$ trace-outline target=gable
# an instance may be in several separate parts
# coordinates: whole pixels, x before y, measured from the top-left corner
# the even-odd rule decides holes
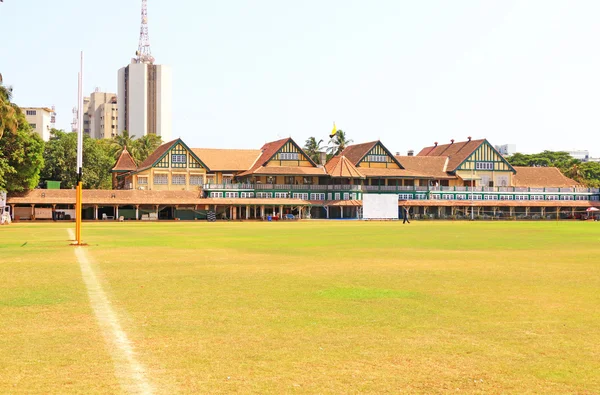
[[[172,144],[170,148],[169,148],[148,167],[159,168],[188,169],[186,168],[195,169],[209,169],[187,146],[183,141],[179,140]]]
[[[304,152],[299,146],[297,146],[293,140],[289,139],[282,147],[278,149],[275,153],[267,162],[264,166],[271,167],[275,166],[280,167],[317,167],[314,163]]]
[[[381,143],[382,142],[377,142],[358,162],[357,166],[360,167],[391,168],[396,169],[404,169],[401,165],[397,160]]]
[[[503,157],[486,139],[473,152],[454,169],[454,171],[492,171],[511,172],[516,173],[515,169]]]

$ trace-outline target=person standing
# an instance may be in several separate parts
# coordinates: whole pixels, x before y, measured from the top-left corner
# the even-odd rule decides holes
[[[403,212],[404,216],[403,224],[407,223],[411,224],[410,223],[408,216],[409,218],[409,210],[410,210],[407,206],[403,206]]]

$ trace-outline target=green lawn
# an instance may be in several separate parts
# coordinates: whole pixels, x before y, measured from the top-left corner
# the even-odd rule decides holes
[[[589,222],[416,222],[404,226],[399,222],[316,222],[240,223],[84,223],[83,238],[90,245],[85,249],[157,393],[446,393],[599,393],[600,385],[600,223]],[[121,391],[110,352],[95,319],[73,248],[67,245],[69,223],[21,223],[0,228],[0,393],[117,393]]]

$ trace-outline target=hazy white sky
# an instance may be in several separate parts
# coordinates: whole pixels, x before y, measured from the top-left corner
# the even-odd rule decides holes
[[[594,156],[600,156],[600,54],[598,50],[600,2],[551,0],[495,1],[305,0],[296,2],[276,0],[218,1],[148,0],[151,48],[158,63],[173,66],[173,137],[181,137],[192,147],[259,148],[264,142],[291,135],[300,145],[311,135],[326,141],[334,120],[356,143],[379,139],[392,151],[418,150],[437,141],[444,143],[451,139],[486,138],[493,144],[514,143],[521,152],[534,152],[546,149],[589,149]],[[0,42],[0,70],[6,83],[14,86],[14,101],[23,106],[57,106],[59,128],[69,129],[76,98],[79,50],[86,51],[85,90],[87,95],[96,87],[116,93],[118,69],[129,63],[138,45],[141,0],[6,0],[0,4],[0,24],[4,36]]]

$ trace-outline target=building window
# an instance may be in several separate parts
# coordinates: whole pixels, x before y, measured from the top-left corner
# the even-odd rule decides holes
[[[288,193],[284,192],[276,192],[275,194],[275,198],[288,198]]]
[[[229,198],[236,198],[238,197],[238,193],[236,192],[226,192],[226,197]]]
[[[335,193],[334,198],[334,200],[340,200],[341,198],[341,194],[339,193]]]
[[[500,195],[500,200],[513,200],[513,196],[511,195]]]
[[[412,194],[399,194],[398,197],[399,200],[411,200],[412,198]]]
[[[36,123],[30,123],[30,125],[32,129],[36,129],[37,127]]]
[[[267,176],[266,179],[266,183],[269,184],[275,184],[275,177],[273,176]]]
[[[350,200],[350,194],[348,193],[344,193],[343,196],[343,200]]]
[[[168,175],[166,174],[155,174],[154,177],[154,184],[157,185],[167,185],[168,183]]]
[[[37,115],[37,111],[35,110],[26,110],[26,115],[33,116]]]
[[[515,195],[515,200],[529,200],[529,197],[526,195]]]
[[[203,177],[199,175],[190,175],[190,185],[202,185],[203,183]]]
[[[493,170],[494,168],[494,163],[492,162],[476,162],[475,167],[476,170]]]
[[[297,199],[308,200],[309,196],[308,193],[295,193],[292,195],[294,199]]]
[[[482,200],[482,195],[471,194],[470,196],[469,194],[469,198],[472,200]]]
[[[310,196],[310,200],[325,200],[325,194],[323,193],[312,193]]]
[[[223,193],[221,192],[211,192],[210,195],[211,198],[221,198],[223,197]]]
[[[367,161],[370,162],[386,162],[387,160],[387,156],[383,155],[369,155]]]
[[[283,152],[279,154],[280,160],[299,160],[299,155],[297,152],[287,153],[283,153]]]
[[[172,184],[175,185],[185,185],[186,183],[186,175],[184,174],[173,174],[172,177]]]
[[[416,194],[416,199],[419,200],[425,200],[427,199],[427,195],[425,194]]]
[[[544,196],[542,195],[531,195],[530,200],[534,200],[535,201],[540,200],[544,200]]]
[[[484,195],[484,200],[498,200],[498,196],[496,195]]]
[[[265,198],[267,199],[272,198],[272,194],[268,192],[259,192],[256,194],[257,198]]]
[[[241,198],[252,198],[254,197],[254,193],[252,192],[241,192],[240,194]]]
[[[294,184],[295,182],[295,177],[293,176],[285,176],[284,179],[284,184]]]
[[[172,154],[172,163],[177,164],[185,164],[187,158],[185,154]]]
[[[147,185],[148,183],[148,177],[142,177],[138,176],[138,184],[141,185]]]
[[[546,200],[559,200],[559,199],[558,195],[547,195],[546,198]]]
[[[454,199],[454,195],[450,194],[444,194],[443,196],[442,194],[442,199],[445,200],[452,200]]]
[[[464,194],[457,194],[456,196],[456,200],[466,200],[466,195]]]

